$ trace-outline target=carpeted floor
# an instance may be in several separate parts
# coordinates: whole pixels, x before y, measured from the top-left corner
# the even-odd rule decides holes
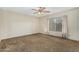
[[[33,34],[35,35],[21,36],[23,37],[12,38],[4,40],[3,39],[0,43],[0,51],[3,52],[78,52],[79,50],[79,42],[70,40],[68,40],[60,38],[50,36],[42,34]]]

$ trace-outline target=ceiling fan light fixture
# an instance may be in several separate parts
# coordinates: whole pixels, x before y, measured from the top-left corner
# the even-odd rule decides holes
[[[47,8],[43,7],[38,7],[38,9],[32,9],[32,10],[37,12],[33,13],[34,14],[43,15],[51,12],[45,9]]]
[[[38,12],[38,14],[41,14],[41,12]]]

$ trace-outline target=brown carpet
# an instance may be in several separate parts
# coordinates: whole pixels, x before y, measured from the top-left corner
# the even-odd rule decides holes
[[[0,51],[3,52],[78,52],[79,50],[79,42],[70,40],[68,40],[60,38],[50,36],[42,34],[33,34],[35,35],[21,36],[23,37],[12,38],[4,40],[3,39],[0,43]]]

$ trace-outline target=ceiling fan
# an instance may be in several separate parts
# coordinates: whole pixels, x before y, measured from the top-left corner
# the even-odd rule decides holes
[[[47,8],[43,7],[39,7],[36,9],[31,9],[36,12],[32,13],[35,14],[42,14],[49,13],[51,12],[45,9]]]

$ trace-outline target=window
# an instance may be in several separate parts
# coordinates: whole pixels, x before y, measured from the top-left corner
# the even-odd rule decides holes
[[[55,18],[50,18],[49,21],[49,31],[55,31],[62,32],[62,18],[60,17],[53,17]]]

